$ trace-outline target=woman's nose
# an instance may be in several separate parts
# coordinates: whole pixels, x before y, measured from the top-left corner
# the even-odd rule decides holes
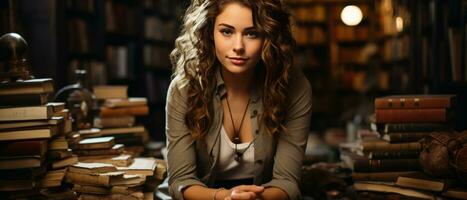
[[[234,45],[233,50],[235,52],[239,54],[244,52],[245,48],[243,40],[242,35],[239,35],[235,37]]]

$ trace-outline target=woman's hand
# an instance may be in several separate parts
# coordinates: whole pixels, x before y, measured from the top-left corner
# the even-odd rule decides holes
[[[225,197],[225,199],[223,200],[252,200],[261,199],[261,193],[264,192],[264,187],[255,185],[242,185],[234,187],[229,191],[231,191],[230,196]]]

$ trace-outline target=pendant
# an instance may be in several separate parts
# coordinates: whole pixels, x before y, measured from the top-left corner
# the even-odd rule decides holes
[[[234,158],[237,162],[241,162],[242,160],[242,156],[243,156],[240,152],[236,152],[235,158]]]

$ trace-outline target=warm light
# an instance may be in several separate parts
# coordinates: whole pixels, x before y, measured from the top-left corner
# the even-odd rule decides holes
[[[359,7],[358,7],[354,5],[345,6],[341,13],[341,19],[345,25],[352,26],[358,25],[361,22],[363,17],[362,12]]]
[[[398,32],[402,32],[403,30],[403,21],[402,17],[396,17],[396,29]]]

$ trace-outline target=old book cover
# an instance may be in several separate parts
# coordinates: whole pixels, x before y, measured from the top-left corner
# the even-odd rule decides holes
[[[47,171],[47,167],[45,165],[41,165],[40,167],[29,168],[9,169],[4,170],[0,170],[0,177],[3,179],[30,179],[30,178],[43,176]]]
[[[418,142],[398,143],[390,143],[386,141],[382,140],[377,140],[375,141],[361,141],[359,145],[357,147],[358,149],[364,152],[387,151],[420,151],[421,149],[421,144]]]
[[[0,85],[0,96],[10,95],[27,94],[34,94],[51,93],[54,91],[52,79],[48,78],[44,79],[33,79],[21,81],[14,82],[2,83]]]
[[[75,164],[70,166],[69,165],[68,171],[71,172],[86,174],[99,174],[104,173],[117,171],[117,169],[114,165],[110,164],[102,163],[87,163],[79,162]]]
[[[145,132],[146,130],[144,126],[135,126],[133,127],[128,127],[114,128],[110,128],[102,129],[100,130],[100,134],[103,136],[110,135],[114,135],[130,133],[138,133]]]
[[[134,158],[134,161],[130,166],[126,167],[117,167],[118,170],[126,172],[126,174],[139,174],[149,176],[153,176],[157,165],[156,159],[148,157],[147,158],[141,157],[137,158]]]
[[[30,168],[34,168],[41,167],[42,164],[44,160],[44,157],[36,156],[13,156],[9,157],[2,157],[0,160],[0,170],[11,169]]]
[[[53,117],[50,119],[44,120],[24,121],[4,122],[0,122],[0,131],[9,130],[21,130],[22,128],[39,127],[47,126],[48,125],[53,126],[57,126],[62,123],[63,123],[64,119],[63,117]]]
[[[25,178],[27,179],[10,179],[4,180],[6,179],[0,179],[0,192],[9,192],[27,190],[31,190],[35,188],[37,184],[37,182],[35,179],[29,178]]]
[[[62,169],[58,170],[48,171],[42,179],[40,180],[39,185],[42,188],[46,188],[57,187],[61,186],[62,182],[64,179],[66,173],[66,169]]]
[[[103,106],[112,108],[119,107],[123,107],[142,106],[146,106],[147,104],[147,99],[144,97],[131,97],[127,99],[106,99],[103,105]]]
[[[48,144],[47,140],[25,140],[23,141],[16,141],[0,142],[0,157],[7,156],[18,156],[37,155],[42,157],[46,155],[47,150],[47,146]]]
[[[79,156],[90,156],[109,155],[118,155],[124,152],[124,145],[122,144],[115,144],[112,148],[108,149],[99,149],[81,150],[74,150],[73,152]]]
[[[65,137],[63,136],[59,136],[49,141],[49,150],[68,150],[69,148],[68,143]]]
[[[53,111],[53,106],[41,105],[39,106],[34,106],[14,107],[10,107],[0,108],[0,121],[17,121],[38,120],[42,120],[49,119],[52,117]]]
[[[73,153],[72,149],[67,149],[65,150],[51,150],[47,151],[47,158],[51,160],[61,160],[65,158],[67,158],[73,155]]]
[[[382,138],[382,139],[391,143],[403,143],[420,141],[422,139],[430,135],[433,132],[397,132],[399,133],[393,132],[395,133],[388,133],[383,135]]]
[[[135,123],[135,117],[133,116],[122,116],[120,117],[110,117],[102,118],[98,117],[94,118],[94,126],[100,128],[105,128],[124,127],[132,127]]]
[[[61,160],[53,161],[52,164],[52,169],[58,169],[62,168],[78,163],[78,157],[76,155],[72,155],[72,156],[65,158]]]
[[[377,181],[392,182],[396,182],[398,177],[402,175],[409,174],[414,172],[416,171],[387,171],[383,172],[352,172],[351,176],[354,181]]]
[[[114,138],[115,137],[99,137],[95,138],[89,138],[83,139],[79,142],[78,149],[82,150],[83,149],[107,149],[111,148],[115,145]]]
[[[116,194],[100,195],[84,194],[80,195],[80,200],[96,200],[109,199],[128,200],[142,200],[144,199],[144,195],[142,192],[138,192],[130,195]]]
[[[102,118],[107,117],[128,116],[141,116],[146,115],[149,113],[149,109],[148,106],[136,106],[134,107],[129,107],[113,108],[101,107],[100,110],[100,115],[98,115]]]
[[[423,132],[442,131],[451,131],[453,130],[452,126],[449,126],[449,124],[443,123],[389,123],[387,124],[382,124],[378,125],[378,132],[383,133],[389,133],[410,132]]]
[[[51,138],[55,135],[56,135],[58,131],[58,127],[56,126],[45,126],[43,127],[27,128],[19,130],[4,131],[0,131],[0,141],[24,140],[31,139],[42,139]]]
[[[353,186],[356,191],[371,191],[375,192],[392,193],[400,194],[406,196],[425,199],[434,200],[436,199],[433,194],[416,190],[399,187],[394,185],[365,182],[358,182],[353,184]]]
[[[132,155],[127,155],[123,154],[121,155],[107,155],[87,156],[79,156],[79,161],[89,163],[87,162],[98,163],[105,163],[114,165],[120,167],[127,167],[131,165],[134,161],[134,159]]]
[[[377,109],[406,108],[450,108],[454,106],[455,102],[455,95],[399,95],[395,96],[388,96],[375,99],[375,108]]]
[[[397,178],[396,185],[404,187],[409,188],[439,192],[443,191],[455,183],[455,180],[451,179],[437,179],[426,174],[422,172],[414,172],[414,173],[403,175]]]
[[[97,99],[124,99],[128,98],[127,92],[128,88],[128,86],[122,85],[118,86],[114,85],[110,86],[111,85],[102,85],[98,86],[94,86],[93,89],[94,95],[95,95]]]
[[[467,200],[467,188],[463,188],[459,187],[457,188],[450,188],[445,191],[442,195],[446,197],[454,198],[458,199],[462,199]]]
[[[91,194],[111,194],[111,187],[95,186],[84,185],[74,184],[73,188],[73,192],[74,191],[78,193]]]
[[[368,158],[373,159],[414,159],[419,158],[420,152],[421,151],[376,151],[374,152],[369,152],[368,157]]]
[[[354,160],[353,165],[353,170],[357,172],[373,172],[396,171],[416,171],[421,169],[419,160],[418,158],[416,159],[377,159],[379,160],[371,159],[358,159]]]
[[[100,174],[85,174],[73,172],[67,172],[66,175],[66,181],[69,183],[82,185],[99,186],[107,186],[105,187],[111,186],[111,180],[114,179],[123,179],[124,172],[112,172]]]
[[[48,102],[49,94],[16,94],[18,95],[14,95],[2,96],[0,99],[0,105],[5,106],[25,106],[42,105],[46,104]]]
[[[432,123],[445,122],[449,121],[452,117],[453,113],[443,108],[427,108],[423,109],[375,109],[376,122],[379,123],[423,123],[427,122]]]

